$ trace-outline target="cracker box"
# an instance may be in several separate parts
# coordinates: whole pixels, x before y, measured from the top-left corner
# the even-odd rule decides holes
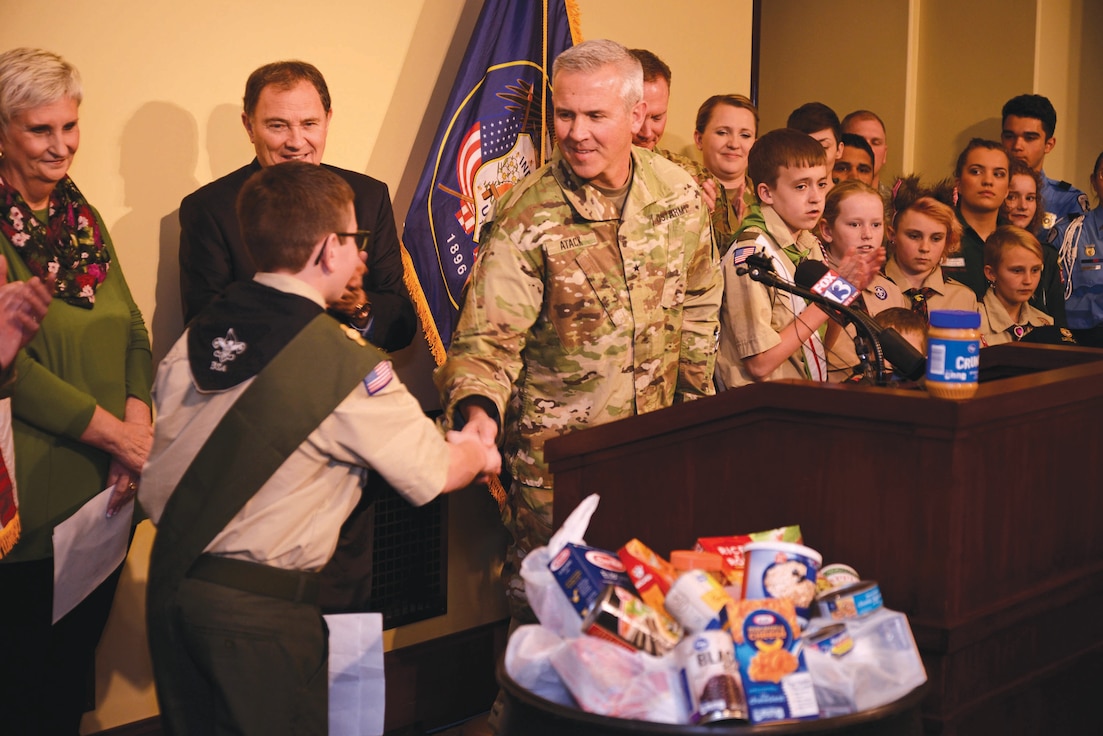
[[[744,548],[746,544],[757,541],[780,541],[802,543],[801,531],[798,524],[774,529],[742,535],[698,538],[695,547],[697,551],[712,552],[721,555],[723,562],[722,572],[726,578],[720,582],[736,591],[742,591],[745,569]]]
[[[632,539],[617,551],[633,584],[641,599],[652,608],[661,610],[665,596],[676,578],[678,571],[668,562],[637,539]]]
[[[580,616],[584,617],[599,599],[606,585],[613,585],[634,591],[632,583],[626,572],[624,565],[615,553],[583,545],[569,543],[551,560],[548,567]]]

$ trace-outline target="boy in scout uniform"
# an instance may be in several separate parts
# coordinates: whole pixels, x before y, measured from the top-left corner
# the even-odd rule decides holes
[[[179,736],[220,732],[264,734],[325,734],[328,724],[326,631],[317,602],[317,572],[334,552],[342,523],[356,504],[369,468],[379,472],[408,501],[418,506],[500,468],[499,454],[472,434],[451,433],[445,440],[395,375],[384,355],[325,313],[325,305],[338,297],[364,257],[349,185],[329,170],[300,161],[262,168],[242,188],[237,207],[243,235],[259,270],[253,280],[233,284],[193,320],[160,366],[154,388],[157,418],[153,445],[142,476],[140,500],[158,529],[151,556],[148,595],[149,640],[164,731]]]
[[[740,273],[751,255],[767,257],[780,277],[791,282],[798,264],[807,259],[823,261],[823,251],[817,238],[810,232],[822,215],[829,180],[825,150],[815,138],[796,130],[787,128],[772,131],[759,138],[748,157],[748,171],[762,209],[747,215],[728,251],[721,258],[724,286],[719,352],[716,365],[716,386],[726,390],[753,382],[789,378],[823,381],[828,380],[824,328],[830,317],[817,306]],[[860,290],[866,287],[884,260],[883,248],[864,253],[849,253],[838,265],[839,272]]]

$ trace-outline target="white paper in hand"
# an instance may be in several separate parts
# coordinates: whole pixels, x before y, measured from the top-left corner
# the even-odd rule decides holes
[[[385,687],[382,630],[382,614],[376,613],[331,614],[324,617],[329,630],[329,735],[334,736],[382,736],[384,727]]]
[[[54,589],[52,622],[56,624],[60,619],[75,607],[108,577],[125,560],[134,506],[131,502],[112,518],[106,518],[108,504],[115,486],[110,486],[90,500],[68,519],[57,525],[53,532],[54,562]]]

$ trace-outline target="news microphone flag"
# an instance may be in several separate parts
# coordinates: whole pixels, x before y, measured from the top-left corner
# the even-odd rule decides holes
[[[481,11],[404,222],[403,255],[406,282],[436,364],[443,364],[462,302],[463,289],[473,267],[482,227],[493,219],[497,199],[550,158],[552,139],[551,68],[555,58],[578,38],[576,0],[487,0]]]

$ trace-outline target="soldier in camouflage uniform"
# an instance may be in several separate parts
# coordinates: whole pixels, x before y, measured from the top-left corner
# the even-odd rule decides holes
[[[544,460],[544,443],[550,438],[711,393],[722,286],[706,208],[692,179],[678,167],[630,142],[643,117],[640,67],[622,46],[610,41],[588,41],[565,52],[555,61],[553,81],[558,148],[551,161],[510,192],[482,244],[447,360],[435,376],[449,424],[478,423],[488,442],[501,438],[513,481],[503,519],[515,538],[506,564],[515,619],[530,617],[517,573],[524,553],[547,542],[551,532],[553,479]]]
[[[652,52],[645,49],[631,49],[630,53],[642,64],[644,83],[644,100],[647,106],[643,125],[633,138],[633,144],[651,151],[683,168],[695,181],[701,189],[706,206],[711,213],[715,244],[720,252],[726,249],[735,227],[720,232],[716,225],[727,222],[727,198],[719,181],[706,167],[692,158],[657,146],[666,128],[671,77],[672,73],[668,65]]]

